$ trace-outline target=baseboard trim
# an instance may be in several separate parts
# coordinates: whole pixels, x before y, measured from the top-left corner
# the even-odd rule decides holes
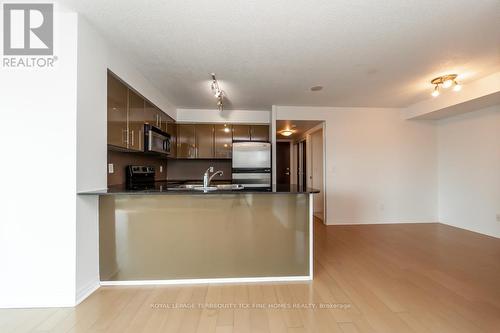
[[[311,281],[313,276],[287,276],[285,277],[264,277],[242,278],[220,278],[198,279],[185,279],[163,280],[140,280],[118,281],[101,281],[100,286],[130,286],[153,285],[175,285],[198,284],[221,284],[244,283],[274,282],[282,282],[305,281]]]
[[[79,304],[93,293],[100,287],[100,283],[95,281],[92,281],[85,286],[79,290],[77,291],[76,296],[75,306]]]
[[[372,222],[363,221],[357,222],[335,222],[329,224],[325,224],[328,226],[343,225],[347,226],[348,225],[380,225],[401,224],[436,224],[441,222],[432,222],[412,221],[392,221]]]

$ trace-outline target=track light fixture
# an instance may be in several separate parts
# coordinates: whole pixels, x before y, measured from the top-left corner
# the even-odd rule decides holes
[[[214,73],[210,73],[211,79],[212,77],[211,89],[214,95],[214,96],[217,100],[217,107],[219,111],[223,111],[223,107],[224,97],[225,96],[224,92],[219,86],[218,82],[216,78],[216,74]]]
[[[461,90],[461,86],[456,80],[458,75],[456,74],[447,74],[449,75],[445,75],[434,78],[430,83],[434,85],[434,89],[431,94],[434,98],[440,95],[440,88],[444,88],[445,89],[449,88],[453,86],[453,90],[457,92]]]

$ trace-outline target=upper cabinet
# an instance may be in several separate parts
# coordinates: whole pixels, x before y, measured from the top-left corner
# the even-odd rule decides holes
[[[251,125],[250,128],[250,140],[253,141],[269,141],[269,126],[267,125]]]
[[[108,145],[116,148],[134,151],[144,151],[144,124],[149,124],[169,133],[169,123],[175,123],[175,121],[150,102],[111,73],[108,71],[108,105],[107,110],[108,124]],[[175,153],[175,145],[173,150]]]
[[[214,125],[210,124],[195,124],[196,148],[196,158],[204,159],[205,158],[214,158]]]
[[[250,141],[250,125],[233,125],[233,141]]]
[[[144,121],[145,123],[153,126],[158,127],[158,115],[156,109],[154,105],[148,101],[145,101],[144,117]]]
[[[144,125],[145,121],[144,117],[145,113],[145,102],[143,98],[139,95],[133,91],[129,89],[128,92],[128,102],[129,106],[128,111],[128,116],[129,144],[128,149],[136,151],[144,151],[144,142],[143,144],[144,136]]]
[[[232,158],[232,143],[233,139],[232,130],[232,125],[224,124],[222,125],[218,124],[214,126],[214,142],[215,158]]]
[[[113,76],[108,74],[107,87],[108,85],[107,114],[108,121],[107,123],[108,131],[107,129],[108,144],[114,146],[122,148],[128,148],[128,142],[129,138],[128,131],[128,88],[119,80]]]
[[[177,156],[177,125],[174,120],[170,118],[172,120],[167,121],[167,128],[166,132],[170,135],[171,149],[170,158],[176,158]]]
[[[233,141],[269,141],[269,125],[233,125]]]
[[[196,142],[195,129],[195,125],[189,124],[177,124],[177,158],[196,158]]]

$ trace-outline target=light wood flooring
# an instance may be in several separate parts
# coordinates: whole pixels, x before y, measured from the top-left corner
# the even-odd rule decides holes
[[[413,332],[459,333],[464,332],[500,332],[500,240],[438,224],[412,224],[345,226],[325,226],[315,222],[315,277],[312,283],[242,284],[133,287],[103,287],[75,308],[0,310],[0,332],[237,332],[341,332],[345,333],[366,332],[392,333]],[[177,303],[181,305],[198,304],[240,304],[237,308],[214,309],[203,307],[172,309],[160,308]],[[309,305],[334,307],[329,309],[311,309]],[[297,308],[279,309],[275,307],[298,304]]]

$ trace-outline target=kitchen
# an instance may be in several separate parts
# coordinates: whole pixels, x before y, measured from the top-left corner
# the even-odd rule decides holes
[[[500,172],[500,82],[498,1],[334,1],[148,1],[58,0],[48,3],[13,1],[0,5],[4,41],[0,45],[0,144],[5,162],[0,164],[0,332],[356,332],[497,332],[500,325],[500,260]],[[25,66],[29,57],[46,66]]]
[[[270,129],[269,124],[225,123],[178,123],[109,70],[108,73],[108,188],[104,190],[84,192],[79,195],[99,195],[99,268],[102,285],[191,283],[198,282],[290,281],[312,280],[312,195],[320,191],[288,183],[272,185]],[[189,254],[179,259],[178,252]]]

